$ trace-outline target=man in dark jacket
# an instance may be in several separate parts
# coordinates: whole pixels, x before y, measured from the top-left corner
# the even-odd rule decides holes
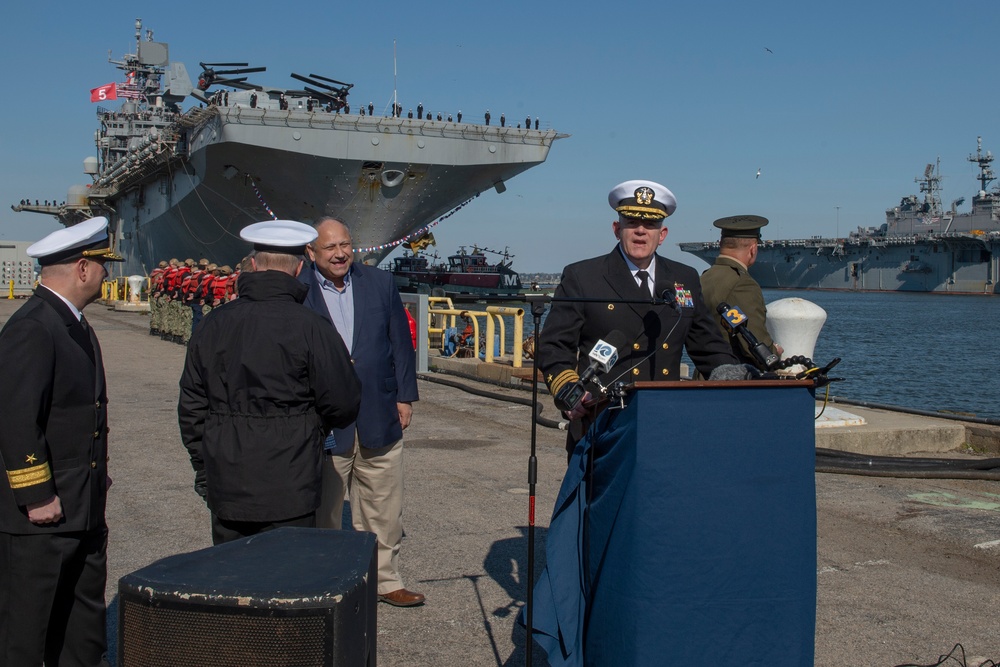
[[[12,316],[0,334],[0,356],[6,370],[0,393],[5,418],[0,433],[0,455],[7,477],[0,485],[0,665],[98,665],[105,650],[105,599],[107,540],[105,513],[107,490],[107,397],[104,368],[99,343],[81,310],[99,296],[107,262],[121,259],[110,248],[106,218],[99,217],[56,231],[28,248],[27,255],[37,258],[42,268],[40,283],[33,296]]]
[[[254,244],[253,271],[240,276],[240,298],[214,309],[207,315],[191,339],[180,385],[178,411],[181,434],[196,474],[195,489],[205,497],[212,514],[213,543],[219,544],[281,526],[315,526],[315,511],[319,507],[324,435],[356,420],[362,390],[342,340],[323,318],[302,305],[308,289],[295,279],[302,267],[304,246],[317,236],[311,226],[289,221],[270,221],[248,226],[240,236]]]

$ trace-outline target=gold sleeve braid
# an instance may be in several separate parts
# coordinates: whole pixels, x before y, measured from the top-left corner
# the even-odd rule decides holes
[[[571,369],[567,369],[560,373],[550,382],[549,387],[550,393],[553,395],[557,394],[564,385],[570,382],[576,382],[579,380],[579,376],[575,370]]]
[[[20,489],[44,483],[52,479],[52,475],[51,468],[48,462],[31,467],[7,472],[8,479],[11,489]]]

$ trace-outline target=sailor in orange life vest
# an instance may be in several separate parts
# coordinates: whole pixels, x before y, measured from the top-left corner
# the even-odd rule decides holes
[[[709,376],[716,367],[738,363],[702,297],[698,273],[692,268],[656,254],[669,232],[663,221],[676,210],[676,198],[669,189],[653,181],[631,180],[613,187],[607,200],[618,215],[611,227],[618,244],[606,255],[577,262],[565,268],[539,340],[539,359],[546,383],[553,396],[570,383],[578,383],[589,362],[588,354],[596,343],[614,330],[621,332],[627,341],[610,371],[600,376],[601,383],[678,379],[683,347],[702,375]],[[589,391],[564,413],[570,420],[566,449],[570,455],[595,416]],[[584,302],[559,301],[563,299],[581,298],[600,300]],[[654,304],[653,296],[666,303]]]

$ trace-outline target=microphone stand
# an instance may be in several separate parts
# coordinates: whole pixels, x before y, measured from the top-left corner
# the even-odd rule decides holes
[[[525,666],[531,667],[533,648],[533,606],[535,531],[535,508],[537,473],[536,447],[538,404],[538,382],[540,343],[539,338],[541,318],[550,299],[544,296],[528,297],[531,308],[534,326],[534,344],[532,388],[532,410],[530,444],[530,454],[528,464],[529,509],[526,596],[526,648]]]
[[[526,646],[525,667],[532,667],[533,641],[533,601],[535,550],[535,509],[537,474],[537,448],[538,382],[538,373],[540,369],[540,336],[541,318],[548,303],[553,302],[596,303],[606,303],[608,299],[577,297],[551,297],[540,295],[526,298],[530,305],[533,318],[535,344],[533,362],[530,450],[528,465],[529,511],[528,526],[528,539],[526,595]],[[673,301],[662,298],[654,299],[613,299],[615,303],[658,305],[673,305]]]

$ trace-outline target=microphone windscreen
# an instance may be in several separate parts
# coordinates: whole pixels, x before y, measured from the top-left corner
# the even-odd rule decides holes
[[[709,377],[709,381],[736,381],[753,379],[760,372],[752,373],[749,369],[753,367],[746,364],[728,364],[716,367],[711,373]]]

